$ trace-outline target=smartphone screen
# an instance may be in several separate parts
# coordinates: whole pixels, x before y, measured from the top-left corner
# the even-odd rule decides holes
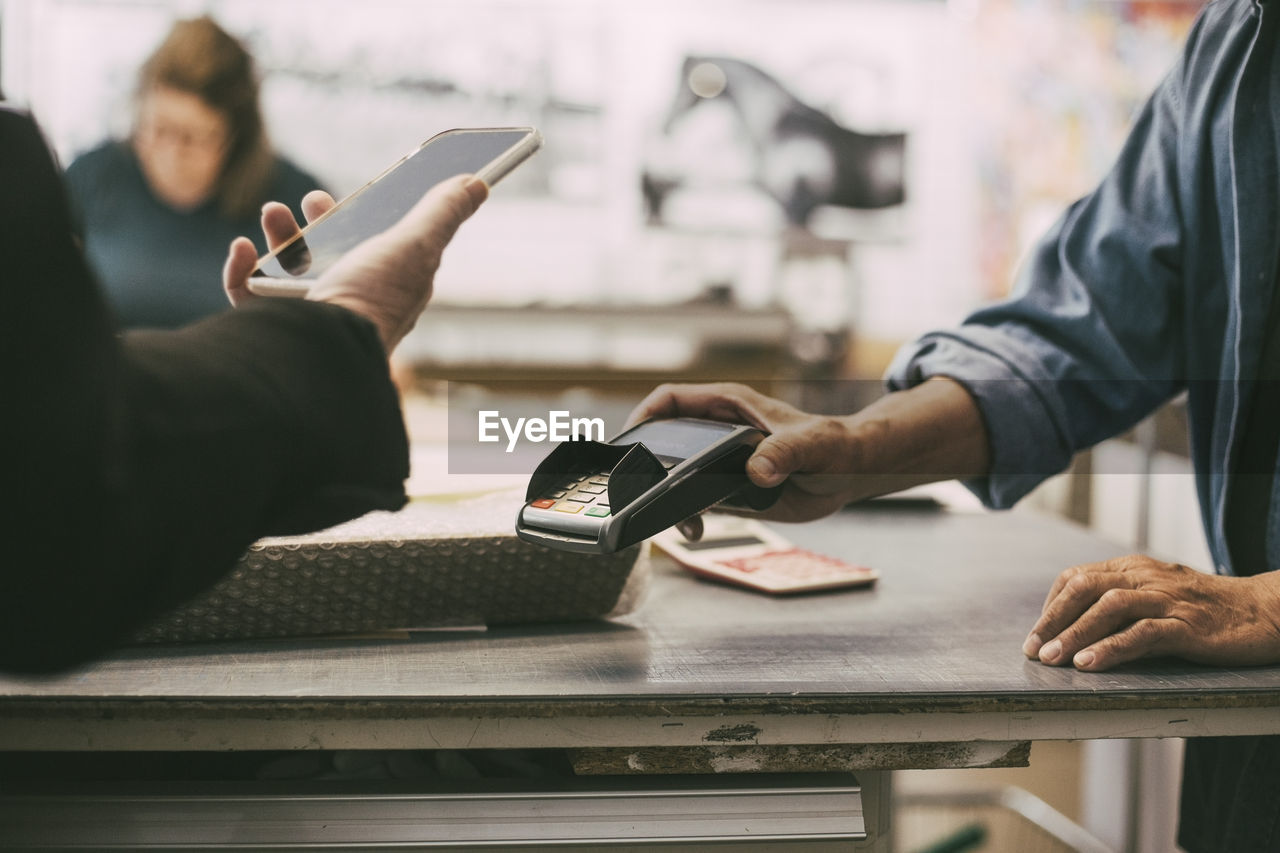
[[[451,130],[436,135],[302,230],[296,237],[260,259],[252,276],[309,284],[355,246],[395,224],[433,185],[460,174],[476,174],[492,185],[540,146],[541,137],[533,128],[486,128]]]

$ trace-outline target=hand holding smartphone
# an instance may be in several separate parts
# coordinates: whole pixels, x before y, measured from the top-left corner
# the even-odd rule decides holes
[[[435,135],[302,229],[299,233],[260,259],[248,282],[249,291],[262,296],[304,297],[316,279],[354,246],[394,225],[426,192],[441,181],[460,174],[472,174],[491,187],[540,148],[543,139],[535,128],[460,128]]]

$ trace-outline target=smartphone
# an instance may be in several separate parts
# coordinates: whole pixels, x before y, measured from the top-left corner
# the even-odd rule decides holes
[[[436,134],[347,197],[286,242],[260,259],[247,284],[251,293],[268,296],[304,297],[314,281],[354,246],[394,225],[426,192],[441,181],[460,174],[473,174],[492,187],[539,149],[543,141],[540,133],[532,127],[453,129]]]
[[[795,546],[772,528],[752,519],[713,513],[703,515],[703,537],[696,541],[687,540],[678,530],[669,529],[656,535],[653,540],[656,547],[670,556],[677,564],[697,575],[773,594],[803,593],[872,585],[879,574],[873,569]]]

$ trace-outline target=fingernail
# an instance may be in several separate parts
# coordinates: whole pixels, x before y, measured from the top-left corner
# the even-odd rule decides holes
[[[474,204],[478,205],[487,199],[489,192],[489,187],[483,180],[475,176],[471,176],[464,185]]]
[[[762,457],[756,457],[749,460],[748,467],[750,472],[755,474],[757,478],[770,481],[776,477],[777,473],[774,463],[769,459]]]
[[[1023,644],[1022,649],[1025,655],[1032,658],[1036,657],[1042,646],[1043,642],[1037,633],[1032,632],[1026,639]]]
[[[1073,664],[1079,668],[1087,668],[1093,665],[1096,659],[1095,653],[1091,650],[1085,649],[1076,654],[1073,660]]]
[[[1062,654],[1062,645],[1060,641],[1052,640],[1041,648],[1039,652],[1039,659],[1044,662],[1049,663],[1055,663]]]

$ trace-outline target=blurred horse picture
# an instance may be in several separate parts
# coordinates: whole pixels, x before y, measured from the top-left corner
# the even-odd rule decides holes
[[[906,133],[864,133],[841,125],[824,112],[801,101],[769,73],[742,59],[710,56],[688,56],[684,60],[677,92],[661,128],[665,137],[678,132],[681,124],[709,104],[716,104],[738,124],[734,132],[746,138],[751,160],[749,182],[779,204],[788,226],[804,227],[816,210],[827,205],[855,209],[880,209],[904,203]],[[698,182],[698,163],[670,164],[646,164],[640,178],[648,222],[660,225],[664,220],[664,206],[673,192]],[[717,156],[712,150],[704,156]]]

